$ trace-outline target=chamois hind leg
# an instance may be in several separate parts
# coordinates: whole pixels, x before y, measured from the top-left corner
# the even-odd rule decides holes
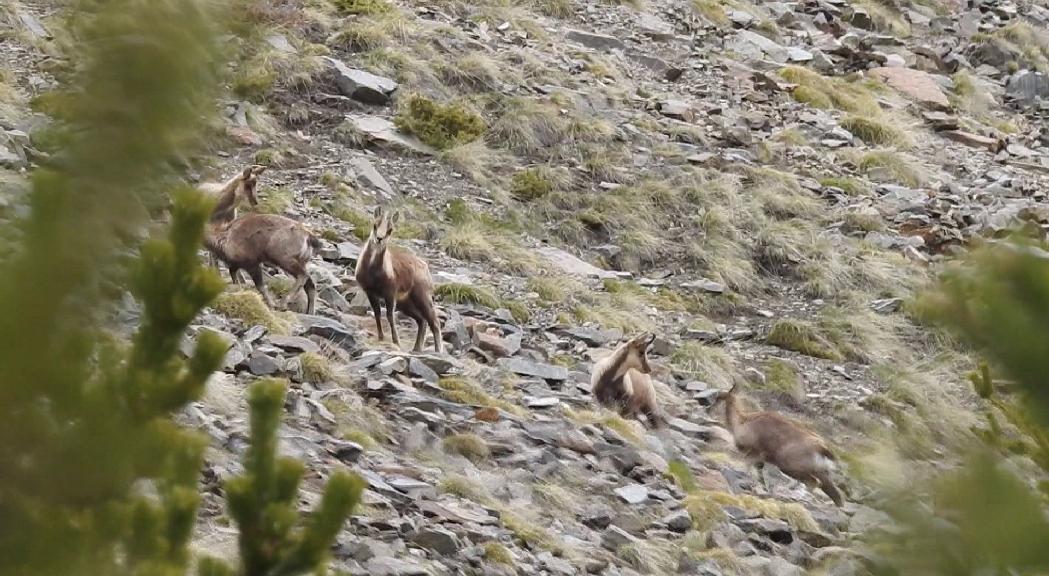
[[[313,278],[307,275],[304,287],[307,295],[307,314],[311,315],[315,313],[315,307],[317,291]]]
[[[249,275],[255,284],[257,290],[258,290],[267,306],[271,308],[273,307],[273,302],[268,290],[265,285],[261,266],[256,266],[248,270]]]
[[[281,307],[287,309],[291,299],[297,295],[299,291],[303,289],[310,277],[304,272],[295,276],[295,282],[284,297],[282,298]]]
[[[438,322],[436,308],[434,305],[432,298],[427,298],[424,306],[420,308],[429,326],[430,330],[433,335],[435,346],[436,353],[443,353],[443,340],[441,330]]]
[[[386,312],[392,339],[393,343],[400,349],[400,345],[395,318],[397,307],[397,302],[396,295],[392,295],[385,298],[386,308]]]
[[[838,507],[842,507],[844,503],[842,495],[831,479],[829,473],[823,472],[814,476],[820,488]]]
[[[236,266],[231,265],[227,267],[231,280],[234,285],[240,285],[240,268]],[[217,272],[218,268],[216,263],[215,268]]]
[[[367,297],[372,308],[377,330],[377,337],[380,342],[384,340],[384,335],[381,320],[381,309],[379,296],[366,292]]]
[[[644,412],[651,428],[656,429],[662,428],[665,423],[663,416],[653,405],[646,405],[643,409]]]
[[[413,319],[417,327],[417,333],[415,343],[413,348],[413,352],[421,352],[426,333],[426,325],[425,320],[415,306],[410,305],[401,307],[401,312]]]

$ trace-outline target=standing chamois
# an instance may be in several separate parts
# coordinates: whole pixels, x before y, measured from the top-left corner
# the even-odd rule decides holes
[[[608,356],[595,363],[591,375],[592,393],[599,403],[616,410],[624,417],[639,419],[640,414],[645,415],[651,428],[660,428],[664,423],[665,419],[658,406],[652,379],[649,375],[652,371],[647,358],[647,350],[655,339],[655,334],[644,333],[620,345]]]
[[[252,214],[236,219],[236,210],[241,200],[246,200],[253,206],[257,205],[256,189],[257,177],[266,168],[258,166],[249,168],[219,189],[219,199],[206,228],[204,243],[210,254],[226,263],[233,283],[239,283],[239,270],[246,270],[268,306],[273,307],[272,299],[265,285],[262,264],[271,264],[295,278],[295,282],[282,303],[282,308],[301,289],[305,289],[307,297],[307,313],[313,314],[315,310],[316,287],[306,270],[307,263],[321,246],[321,242],[300,223],[282,216],[266,214]]]
[[[435,350],[440,354],[443,350],[443,342],[433,298],[433,284],[428,265],[411,252],[387,245],[399,217],[399,211],[389,215],[380,207],[375,208],[373,226],[369,237],[360,253],[355,272],[356,280],[368,299],[373,311],[379,340],[385,340],[381,320],[381,303],[385,302],[388,321],[394,345],[400,346],[395,319],[395,312],[400,311],[414,320],[418,329],[413,351],[418,352],[422,350],[428,325],[434,337]]]
[[[764,463],[772,463],[786,475],[804,483],[811,488],[818,487],[840,507],[844,504],[842,495],[831,479],[831,473],[834,469],[836,458],[823,439],[799,423],[773,411],[744,412],[740,409],[736,395],[738,383],[729,390],[720,392],[711,409],[724,402],[726,424],[736,446],[755,466],[762,484],[768,489],[764,471]]]
[[[208,182],[200,183],[196,189],[217,200],[208,223],[229,223],[236,219],[238,207],[246,202],[253,206],[257,205],[257,194],[258,177],[266,170],[266,166],[256,165],[245,168],[242,172],[238,173],[224,183]],[[208,254],[210,265],[217,269],[217,257],[215,253],[209,250]],[[239,277],[230,270],[231,278],[234,283],[239,283]]]

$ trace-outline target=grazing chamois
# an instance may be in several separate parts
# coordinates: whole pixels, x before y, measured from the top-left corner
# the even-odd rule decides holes
[[[599,403],[616,410],[624,417],[639,419],[640,414],[645,415],[651,428],[659,428],[664,424],[665,419],[658,405],[652,380],[650,376],[652,371],[647,358],[647,350],[655,339],[655,334],[644,333],[620,345],[608,356],[596,362],[592,369],[591,380],[592,393]]]
[[[772,411],[745,412],[740,409],[736,395],[738,384],[734,384],[730,390],[719,393],[711,409],[723,403],[725,407],[725,419],[727,428],[732,435],[736,446],[755,466],[762,484],[768,489],[764,473],[764,465],[771,462],[785,474],[811,487],[819,487],[839,507],[843,505],[842,495],[831,479],[831,473],[835,468],[836,458],[823,439],[798,422]]]
[[[272,300],[264,282],[262,264],[271,264],[295,278],[295,282],[282,303],[282,308],[301,289],[305,289],[307,297],[307,314],[313,314],[315,310],[316,287],[306,268],[307,264],[321,246],[320,241],[299,222],[282,216],[267,214],[250,214],[230,222],[214,221],[209,223],[205,236],[205,245],[210,251],[227,264],[235,284],[240,269],[246,270],[268,306],[272,307]]]
[[[433,282],[427,263],[409,251],[390,246],[388,241],[399,218],[399,211],[390,215],[380,206],[375,209],[373,226],[369,237],[361,250],[355,270],[356,280],[368,299],[373,311],[379,340],[383,341],[384,335],[381,320],[381,303],[385,302],[388,321],[394,345],[400,346],[395,319],[395,312],[400,311],[414,320],[418,329],[413,351],[418,352],[422,350],[428,325],[434,337],[435,350],[440,354],[443,350],[443,342],[433,297]]]
[[[198,185],[197,189],[207,195],[215,198],[216,202],[208,223],[229,223],[236,219],[238,207],[245,202],[253,206],[257,205],[257,194],[258,177],[266,170],[265,166],[256,165],[245,168],[242,172],[238,173],[224,183],[205,182]],[[211,266],[217,269],[217,261],[218,255],[209,250],[209,262]],[[239,283],[239,277],[230,270],[231,278],[234,283]]]

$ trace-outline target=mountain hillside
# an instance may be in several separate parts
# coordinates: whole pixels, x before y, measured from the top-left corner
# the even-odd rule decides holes
[[[185,353],[205,330],[219,333],[230,345],[224,368],[179,420],[210,436],[194,548],[215,556],[235,556],[237,534],[226,515],[222,482],[239,473],[248,435],[247,384],[275,375],[291,381],[280,450],[307,463],[302,509],[311,509],[331,472],[348,467],[369,482],[363,503],[338,537],[331,569],[370,575],[521,574],[864,574],[882,560],[873,540],[895,527],[882,509],[894,491],[956,462],[956,449],[983,420],[967,376],[974,359],[923,319],[919,295],[945,263],[975,242],[994,240],[1017,228],[1040,239],[1049,225],[1049,6],[1046,1],[806,0],[793,2],[734,0],[437,0],[253,0],[234,3],[233,26],[225,40],[227,81],[207,157],[183,160],[189,182],[222,182],[254,164],[263,165],[257,210],[301,220],[324,241],[309,270],[319,290],[316,314],[305,314],[305,296],[271,312],[250,285],[231,285],[185,335]],[[76,57],[76,43],[64,29],[65,1],[7,0],[2,5],[0,100],[0,218],[23,215],[25,178],[49,153],[47,97]],[[378,338],[368,300],[356,287],[354,268],[378,207],[401,214],[390,242],[424,258],[433,275],[446,353],[409,353],[416,325],[402,316],[398,331],[404,350]],[[780,411],[809,425],[833,445],[847,502],[840,510],[826,496],[767,467],[767,487],[734,446],[713,399],[738,381],[750,405]],[[645,331],[657,335],[649,357],[667,426],[654,430],[600,407],[590,392],[591,366],[620,343]],[[140,312],[130,303],[116,315],[115,330],[131,333]],[[294,281],[273,268],[267,283],[282,296]]]

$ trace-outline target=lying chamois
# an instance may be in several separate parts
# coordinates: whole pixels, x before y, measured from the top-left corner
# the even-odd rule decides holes
[[[245,169],[228,180],[224,183],[208,182],[202,183],[197,186],[198,190],[216,199],[216,203],[209,220],[210,223],[229,223],[236,219],[238,207],[246,202],[253,206],[257,205],[257,193],[258,177],[266,170],[266,166],[254,165]],[[216,254],[209,251],[209,259],[212,266],[217,268]],[[238,283],[240,279],[230,270],[231,276],[234,283]]]
[[[316,285],[305,269],[307,264],[321,246],[320,241],[298,222],[278,215],[262,214],[251,214],[230,222],[213,219],[208,225],[205,236],[205,245],[209,251],[227,264],[233,281],[237,284],[239,270],[246,270],[268,306],[272,307],[272,300],[264,282],[262,264],[271,264],[295,278],[295,282],[282,303],[282,307],[286,307],[288,300],[303,288],[307,296],[307,313],[313,314],[315,309]]]
[[[355,272],[356,280],[368,299],[373,311],[379,340],[383,341],[384,335],[381,320],[381,303],[385,302],[388,321],[394,345],[400,346],[395,319],[395,311],[401,311],[417,323],[417,336],[413,350],[417,352],[422,350],[428,325],[434,336],[435,350],[440,354],[444,349],[433,297],[433,284],[428,265],[411,252],[387,245],[399,217],[399,211],[389,215],[379,206],[374,213],[374,221],[370,235],[360,253]]]
[[[740,409],[736,395],[738,384],[727,391],[720,392],[711,409],[724,402],[727,428],[733,436],[736,447],[747,456],[757,469],[762,484],[768,489],[764,473],[764,463],[772,463],[785,474],[812,487],[819,487],[839,507],[843,505],[842,495],[831,479],[831,473],[835,467],[835,457],[824,440],[798,423],[778,413],[770,411],[745,412]]]
[[[647,350],[655,339],[655,334],[644,333],[620,345],[608,356],[595,363],[591,376],[592,393],[599,403],[616,410],[624,417],[637,418],[644,413],[651,427],[658,428],[664,424],[664,418],[658,406],[652,379],[649,375],[652,371],[647,359]]]

